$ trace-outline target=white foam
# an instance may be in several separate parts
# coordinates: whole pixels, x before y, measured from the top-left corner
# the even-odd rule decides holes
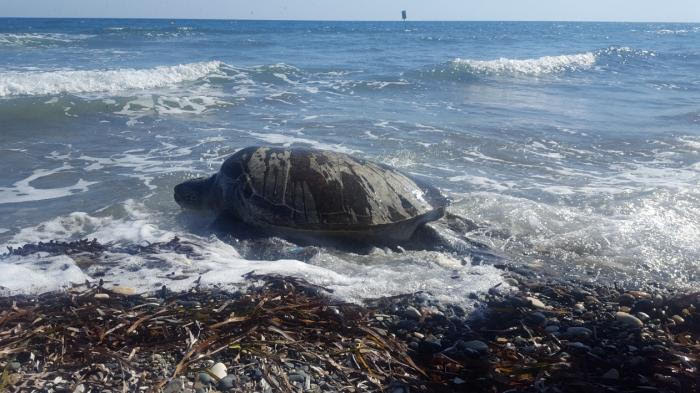
[[[141,204],[130,200],[117,208],[113,216],[96,216],[79,212],[47,221],[37,226],[23,229],[0,248],[52,240],[73,240],[81,238],[95,238],[102,243],[111,243],[114,247],[168,241],[176,236],[192,247],[192,254],[187,255],[169,251],[133,255],[116,250],[102,254],[93,266],[83,260],[84,270],[80,270],[74,259],[80,260],[80,256],[49,257],[41,254],[34,254],[27,257],[7,257],[0,264],[0,284],[16,292],[34,292],[54,289],[90,278],[93,273],[99,271],[102,279],[110,285],[124,285],[140,291],[154,291],[164,284],[175,291],[190,288],[200,276],[202,285],[227,285],[241,282],[244,274],[252,271],[296,276],[334,290],[335,295],[345,300],[358,302],[367,297],[389,296],[422,290],[432,292],[437,298],[469,305],[468,294],[478,291],[485,291],[502,282],[500,273],[494,267],[465,265],[462,261],[440,253],[423,251],[398,253],[379,249],[368,255],[343,254],[339,255],[323,250],[307,263],[292,259],[269,261],[245,260],[233,246],[214,237],[204,238],[174,229],[167,231],[156,224],[151,213]],[[168,274],[187,277],[183,279],[169,279]]]
[[[30,184],[34,181],[60,172],[68,171],[73,168],[65,164],[63,166],[53,169],[37,169],[29,176],[21,180],[16,182],[10,187],[0,187],[0,204],[5,204],[26,202],[60,198],[78,193],[87,191],[90,185],[96,184],[96,182],[92,182],[79,179],[75,184],[66,186],[47,189],[36,188]]]
[[[516,59],[502,58],[495,60],[478,60],[464,59],[456,58],[452,63],[455,68],[460,69],[466,69],[470,72],[484,74],[512,74],[533,75],[533,76],[558,73],[568,71],[584,70],[589,69],[596,63],[596,55],[591,52],[577,54],[554,56],[547,56],[531,59]]]
[[[275,133],[260,133],[250,132],[249,135],[271,144],[279,144],[285,147],[289,147],[293,144],[304,144],[309,145],[314,148],[325,150],[331,150],[351,154],[360,152],[359,150],[355,150],[339,144],[329,144],[314,140]]]
[[[128,68],[109,70],[64,70],[41,72],[34,71],[28,72],[11,71],[7,72],[0,72],[0,96],[31,95],[42,95],[68,93],[116,92],[128,90],[133,90],[159,88],[174,86],[184,82],[193,81],[210,76],[225,76],[222,63],[218,61],[210,61],[169,66],[162,66],[146,69],[134,69]]]
[[[64,43],[68,43],[79,40],[83,40],[95,36],[84,34],[45,33],[0,33],[0,45],[13,46],[30,46],[53,45]]]

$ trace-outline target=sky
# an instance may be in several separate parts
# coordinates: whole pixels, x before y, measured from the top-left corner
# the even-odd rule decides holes
[[[700,0],[342,0],[107,0],[0,0],[0,17],[86,17],[131,18],[254,19],[325,20],[399,20],[401,10],[407,10],[409,20],[459,20],[612,21],[688,22],[700,22]]]

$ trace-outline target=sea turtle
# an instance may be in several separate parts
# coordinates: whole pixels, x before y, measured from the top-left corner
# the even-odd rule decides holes
[[[177,185],[174,190],[174,199],[182,208],[212,210],[220,215],[271,234],[295,238],[341,238],[376,243],[399,242],[409,239],[416,229],[424,223],[442,218],[449,202],[437,188],[410,177],[389,166],[360,159],[343,153],[307,148],[247,147],[227,158],[218,172],[209,178],[192,179]]]

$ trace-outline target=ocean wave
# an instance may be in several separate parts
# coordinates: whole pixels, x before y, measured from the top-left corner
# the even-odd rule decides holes
[[[69,43],[94,37],[93,35],[81,34],[48,33],[47,33],[0,33],[0,46],[52,46],[62,44]]]
[[[0,97],[29,95],[27,96],[69,93],[117,92],[127,90],[139,90],[174,86],[184,82],[190,82],[211,76],[216,77],[226,77],[224,70],[225,64],[219,61],[211,61],[167,66],[162,66],[146,69],[134,69],[130,68],[109,70],[65,70],[41,72],[36,71],[26,72],[13,71],[0,73]]]
[[[596,62],[596,54],[592,52],[587,52],[571,55],[547,56],[529,59],[516,59],[502,58],[495,60],[477,60],[457,58],[451,62],[451,68],[455,71],[464,71],[474,74],[503,74],[538,75],[549,74],[590,69]]]

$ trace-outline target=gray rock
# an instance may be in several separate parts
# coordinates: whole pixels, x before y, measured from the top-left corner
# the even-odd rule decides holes
[[[549,333],[553,333],[558,332],[560,328],[556,325],[550,325],[544,328],[545,332]]]
[[[609,370],[604,374],[601,377],[605,379],[616,380],[620,378],[620,375],[617,369],[613,368]]]
[[[621,295],[618,299],[618,303],[621,305],[626,306],[631,306],[635,303],[636,299],[634,296],[628,293],[626,293]]]
[[[593,332],[589,329],[584,327],[569,327],[566,332],[567,336],[578,337],[587,337],[591,336]]]
[[[229,390],[233,388],[235,383],[235,376],[233,375],[227,375],[226,377],[222,378],[219,382],[218,387],[219,389],[224,391]]]
[[[647,314],[643,312],[638,312],[636,315],[637,318],[643,322],[645,322],[649,320],[650,318],[651,317]]]
[[[460,349],[470,349],[477,352],[481,353],[485,353],[488,352],[489,348],[487,344],[481,341],[477,340],[473,340],[465,342],[461,342]]]
[[[421,318],[422,316],[421,312],[417,309],[415,307],[409,306],[404,310],[403,314],[405,317],[417,320]]]
[[[547,307],[542,301],[536,298],[532,297],[526,297],[527,302],[533,307],[535,308],[542,309],[546,309]]]
[[[180,378],[176,378],[178,379],[174,379],[167,384],[166,385],[163,390],[163,393],[184,393],[185,389],[184,383],[184,379]]]
[[[615,315],[616,320],[622,324],[629,327],[638,328],[643,326],[643,322],[639,319],[625,312],[617,312]]]

